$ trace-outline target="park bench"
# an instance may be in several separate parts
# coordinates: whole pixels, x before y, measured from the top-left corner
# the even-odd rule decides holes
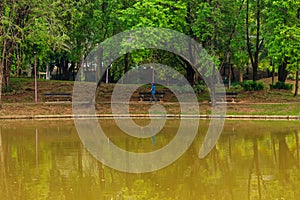
[[[48,101],[71,101],[72,99],[72,94],[70,93],[45,93],[44,96],[47,102]]]
[[[150,101],[152,98],[151,92],[139,92],[139,97],[140,101],[142,101],[146,100],[146,99]],[[156,92],[155,95],[157,99],[157,100],[162,101],[163,98],[165,94],[164,92]]]
[[[233,92],[219,93],[217,92],[215,96],[216,100],[216,102],[230,102],[234,103],[236,98],[237,98],[238,93],[237,92]]]

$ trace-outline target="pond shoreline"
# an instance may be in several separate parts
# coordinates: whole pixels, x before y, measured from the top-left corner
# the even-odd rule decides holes
[[[169,114],[163,115],[157,114],[153,115],[143,114],[119,114],[115,115],[111,114],[107,114],[85,115],[75,115],[65,115],[14,115],[0,116],[0,120],[45,120],[50,119],[48,120],[55,119],[111,119],[115,118],[122,119],[128,119],[130,118],[137,119],[158,118],[181,119],[223,119],[221,118],[236,120],[300,120],[300,116],[294,115],[227,115],[223,116],[217,115],[191,115]]]

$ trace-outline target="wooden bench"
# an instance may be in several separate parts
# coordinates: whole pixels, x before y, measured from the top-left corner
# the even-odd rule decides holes
[[[47,102],[48,101],[56,101],[54,100],[59,101],[61,100],[66,101],[72,101],[72,94],[70,93],[45,93],[44,96]]]
[[[141,92],[140,91],[139,96],[140,101],[142,101],[146,99],[150,101],[152,98],[151,92]],[[157,99],[157,100],[162,101],[163,98],[165,94],[164,92],[156,92],[155,95]]]
[[[216,93],[215,97],[217,102],[221,102],[219,101],[223,102],[225,101],[228,102],[232,102],[234,103],[236,98],[237,98],[238,93],[236,92],[227,92],[225,93]]]

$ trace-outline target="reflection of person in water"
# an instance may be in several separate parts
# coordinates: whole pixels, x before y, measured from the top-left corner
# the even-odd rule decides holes
[[[141,136],[145,134],[145,130],[146,132],[151,131],[151,133],[155,133],[154,131],[156,131],[155,128],[151,127],[150,130],[148,126],[148,128],[142,127],[140,127],[140,132]],[[156,145],[156,135],[154,134],[152,137],[151,135],[152,145]]]
[[[152,144],[155,145],[156,145],[156,135],[152,136]]]
[[[156,93],[156,87],[154,83],[152,83],[151,90],[151,94],[152,98],[150,98],[150,103],[152,103],[152,99],[154,99],[157,104],[157,100],[155,95]]]

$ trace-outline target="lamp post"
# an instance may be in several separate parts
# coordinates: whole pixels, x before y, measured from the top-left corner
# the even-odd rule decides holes
[[[152,68],[152,83],[154,83],[155,79],[154,75],[155,76],[154,70],[154,66],[150,67]]]
[[[152,82],[153,84],[155,80],[154,75],[154,57],[152,54],[152,67],[151,65],[152,73]]]
[[[34,94],[35,98],[35,103],[39,102],[38,101],[37,96],[37,74],[36,63],[37,65],[36,60],[36,54],[37,54],[35,50],[34,52],[34,84],[35,96]]]

